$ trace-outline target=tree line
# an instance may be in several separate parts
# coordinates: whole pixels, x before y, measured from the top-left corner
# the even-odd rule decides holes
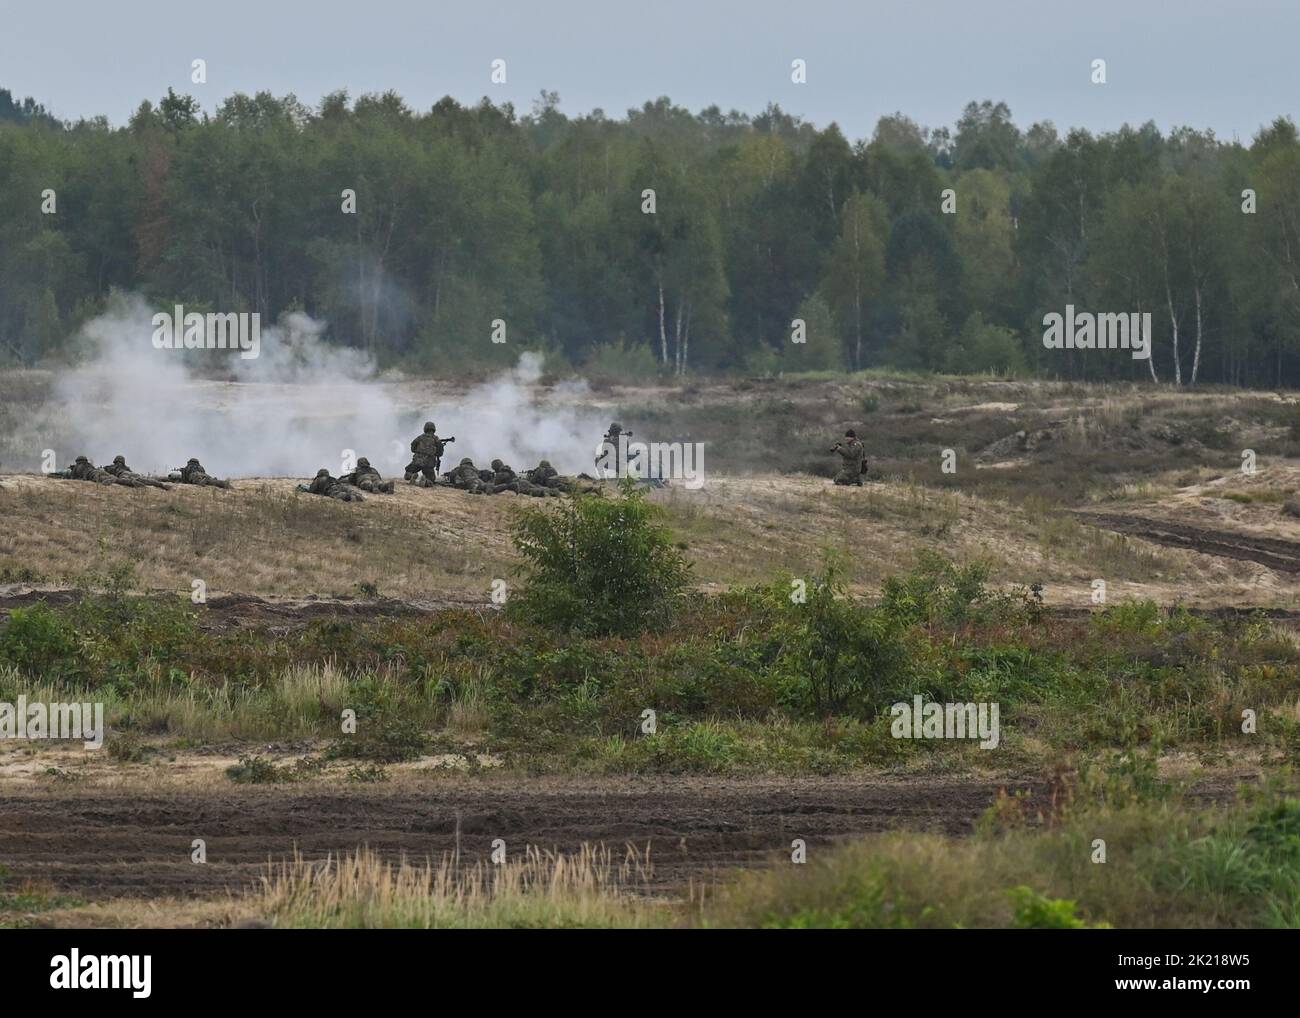
[[[1005,103],[971,102],[953,128],[923,128],[901,113],[881,118],[870,139],[849,140],[834,123],[820,129],[772,104],[756,116],[712,107],[694,114],[663,97],[615,119],[599,111],[571,118],[546,91],[522,117],[510,104],[463,105],[448,97],[419,113],[396,95],[329,94],[313,109],[291,96],[234,94],[206,115],[194,98],[170,92],[115,128],[104,118],[61,123],[36,102],[0,90],[0,361],[27,364],[74,359],[78,325],[102,311],[115,291],[142,293],[159,308],[259,312],[266,322],[297,310],[327,322],[330,341],[367,350],[381,363],[427,373],[506,363],[522,349],[540,349],[566,363],[630,375],[890,368],[1262,386],[1300,385],[1300,139],[1290,118],[1276,118],[1246,145],[1185,127],[1163,134],[1151,123],[1098,135],[1042,122],[1020,129]],[[1150,366],[1118,351],[1044,349],[1043,317],[1068,305],[1090,312],[1150,312],[1154,339]]]

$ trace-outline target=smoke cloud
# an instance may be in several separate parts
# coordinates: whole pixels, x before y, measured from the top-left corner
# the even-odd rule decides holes
[[[151,342],[153,307],[132,296],[86,326],[82,338],[89,355],[82,365],[64,374],[54,386],[60,420],[59,467],[83,453],[99,466],[121,452],[135,471],[162,474],[196,455],[216,477],[312,476],[321,466],[339,474],[347,454],[366,456],[385,476],[398,475],[409,460],[409,444],[427,419],[436,422],[440,435],[457,437],[444,456],[444,470],[469,455],[481,468],[498,456],[520,471],[546,457],[561,472],[591,471],[594,453],[609,420],[591,405],[587,383],[579,380],[541,387],[543,357],[535,353],[522,353],[515,368],[486,383],[459,389],[451,383],[410,380],[395,374],[378,375],[373,359],[363,352],[324,343],[324,325],[299,312],[285,316],[277,326],[262,328],[260,357],[243,360],[236,351],[156,349]],[[216,369],[225,379],[208,378]]]

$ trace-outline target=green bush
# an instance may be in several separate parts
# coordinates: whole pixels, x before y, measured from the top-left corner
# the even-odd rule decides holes
[[[598,381],[623,383],[646,382],[654,380],[658,376],[659,366],[654,353],[649,346],[642,344],[611,343],[599,346],[584,366],[587,375]]]
[[[514,544],[525,561],[526,579],[522,588],[507,605],[512,617],[562,631],[607,635],[633,635],[670,621],[690,581],[689,565],[660,520],[662,512],[629,483],[614,500],[596,494],[567,497],[556,511],[540,507],[516,509],[512,527]]]
[[[953,626],[978,618],[980,608],[1008,608],[1012,606],[1008,598],[1000,597],[987,589],[988,566],[980,562],[960,567],[937,553],[922,549],[918,556],[919,564],[912,572],[902,577],[892,576],[886,579],[882,588],[881,609],[901,622]]]
[[[75,668],[79,645],[74,624],[68,616],[52,609],[41,601],[29,607],[12,609],[8,623],[0,637],[0,658],[27,673],[42,676]]]
[[[1050,899],[1028,887],[1021,885],[1009,891],[1014,903],[1013,927],[1020,929],[1087,929],[1089,925],[1076,915],[1077,902],[1064,899]]]

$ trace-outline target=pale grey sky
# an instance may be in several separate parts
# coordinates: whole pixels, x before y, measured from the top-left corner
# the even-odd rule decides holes
[[[1300,37],[1300,0],[984,0],[784,0],[619,2],[615,0],[562,0],[521,2],[398,0],[227,0],[197,4],[182,0],[0,0],[0,85],[20,96],[31,94],[62,119],[103,114],[122,124],[143,98],[157,99],[169,86],[195,95],[208,111],[233,91],[293,93],[310,105],[339,87],[355,95],[394,88],[416,109],[426,109],[446,93],[466,102],[511,100],[523,114],[542,88],[560,92],[562,111],[575,115],[599,106],[613,117],[662,94],[695,111],[711,104],[756,113],[770,100],[820,126],[836,120],[851,138],[869,135],[879,115],[900,110],[927,126],[952,125],[971,99],[1006,100],[1022,128],[1039,119],[1100,131],[1152,119],[1163,130],[1183,123],[1245,140],[1280,113],[1294,115],[1300,83],[1295,50]],[[197,56],[208,61],[208,84],[190,84],[190,63]],[[789,65],[796,57],[808,61],[808,84],[792,84]],[[1108,84],[1091,84],[1090,61],[1106,59]],[[490,62],[507,60],[508,83],[490,83]]]

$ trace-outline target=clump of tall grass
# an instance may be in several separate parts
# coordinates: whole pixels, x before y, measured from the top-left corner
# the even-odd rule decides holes
[[[293,860],[273,868],[263,879],[256,901],[257,909],[277,926],[321,928],[431,928],[637,927],[663,924],[665,909],[645,900],[644,890],[653,874],[648,855],[629,847],[621,861],[606,847],[585,845],[576,853],[545,851],[528,845],[521,856],[495,864],[478,860],[466,866],[458,853],[445,855],[439,862],[386,861],[368,847],[316,865],[296,854]]]

